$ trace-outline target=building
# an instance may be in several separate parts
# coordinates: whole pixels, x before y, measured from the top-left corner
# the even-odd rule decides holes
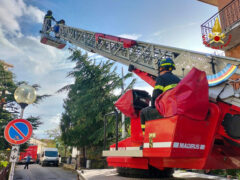
[[[74,147],[72,148],[72,152],[71,156],[74,158],[76,158],[79,154],[80,156],[80,151],[76,148],[78,147]]]
[[[44,151],[42,150],[47,147],[47,144],[41,141],[34,138],[30,138],[30,139],[29,143],[35,145],[39,146],[38,147],[37,152],[39,154]]]
[[[219,11],[207,20],[201,25],[202,35],[206,37],[207,41],[209,41],[209,34],[212,33],[212,29],[215,23],[217,17],[219,19],[222,31],[225,35],[224,43],[225,42],[226,46],[222,45],[221,49],[225,51],[225,55],[230,57],[239,58],[240,58],[240,1],[238,0],[198,0],[200,1],[217,7]],[[226,44],[225,40],[226,41],[228,41]]]
[[[4,70],[6,70],[6,71],[10,69],[8,68],[13,68],[14,66],[5,62],[6,61],[0,60],[0,63],[3,64]]]

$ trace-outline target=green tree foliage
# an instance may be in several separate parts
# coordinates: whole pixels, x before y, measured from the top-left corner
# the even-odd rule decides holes
[[[3,133],[4,133],[4,129],[6,125],[9,121],[13,120],[16,115],[12,114],[14,113],[16,109],[12,106],[14,103],[14,99],[13,95],[14,91],[16,88],[16,86],[13,80],[13,75],[10,71],[6,71],[2,63],[0,63],[0,150],[3,150],[8,148],[9,146],[7,142],[5,141]]]
[[[61,138],[61,132],[59,127],[57,127],[57,128],[49,130],[46,131],[46,135],[47,134],[49,138],[53,140],[55,144],[55,147],[58,148],[58,151],[60,155],[65,157],[71,154],[69,150],[70,150],[64,143]]]
[[[82,55],[81,51],[75,50],[70,58],[76,65],[72,72],[68,75],[75,78],[74,84],[66,86],[59,90],[59,92],[66,90],[68,90],[68,96],[64,103],[65,112],[62,114],[60,127],[62,132],[62,139],[66,145],[80,147],[89,147],[94,146],[103,148],[104,130],[104,115],[113,111],[114,103],[118,98],[119,96],[115,95],[113,91],[120,90],[122,84],[122,80],[116,72],[116,66],[114,69],[114,63],[109,61],[102,61],[97,63],[96,61],[89,58],[86,54]],[[108,138],[113,139],[115,132],[115,118],[110,116],[108,126]],[[133,76],[130,72],[124,76],[125,80]],[[135,83],[135,79],[130,84],[129,88]]]
[[[0,150],[5,150],[10,147],[9,143],[4,139],[4,129],[5,127],[10,121],[19,117],[20,107],[15,101],[14,96],[14,92],[17,87],[21,84],[27,82],[19,82],[15,83],[13,79],[14,79],[13,73],[4,69],[4,65],[0,62]],[[26,118],[32,125],[34,130],[38,128],[41,124],[40,117],[35,117],[31,116],[27,118]],[[50,95],[39,95],[38,94],[36,103],[40,102],[40,101],[49,96]],[[26,142],[24,145],[21,145],[21,149],[25,149],[27,146]],[[34,88],[38,89],[40,85],[33,85]]]

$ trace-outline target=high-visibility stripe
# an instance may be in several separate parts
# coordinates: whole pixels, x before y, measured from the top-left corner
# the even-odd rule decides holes
[[[142,123],[141,128],[145,128],[145,124],[143,124]]]
[[[45,18],[52,18],[52,16],[45,16]]]
[[[174,66],[175,68],[175,64],[169,63],[164,63],[160,65],[160,67],[163,66],[169,66],[167,65],[171,66]]]
[[[170,84],[170,85],[163,87],[165,86],[157,85],[153,88],[155,89],[158,89],[163,91],[164,92],[177,86],[177,84]]]
[[[164,86],[163,92],[164,92],[177,86],[177,84],[173,84],[169,85],[165,87]]]
[[[158,89],[163,91],[164,87],[160,85],[156,85],[154,88],[154,89]]]

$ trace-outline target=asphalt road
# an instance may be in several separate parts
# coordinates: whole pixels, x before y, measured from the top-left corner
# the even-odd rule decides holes
[[[153,179],[143,178],[135,178],[123,177],[119,176],[115,169],[95,169],[91,170],[83,170],[83,172],[79,171],[80,175],[79,179],[82,180],[158,180],[160,179],[151,178]],[[162,178],[165,180],[205,180],[209,179],[222,180],[228,180],[225,178],[219,177],[196,173],[178,170],[172,175],[175,177],[171,178]]]
[[[36,164],[30,164],[28,169],[24,169],[24,165],[18,165],[15,169],[14,180],[76,180],[77,178],[77,173],[73,171],[64,169],[60,167],[51,167],[53,166],[41,167],[40,165]],[[137,178],[131,178],[123,177],[119,176],[115,169],[94,169],[90,170],[82,170],[85,172],[81,173],[80,180],[155,180],[157,179]],[[173,178],[169,178],[169,180],[182,180],[186,179],[191,180],[204,180],[209,179],[226,180],[226,178],[223,178],[215,176],[211,176],[195,173],[183,171],[175,171],[174,176]]]
[[[30,164],[29,167],[29,169],[24,169],[24,165],[20,165],[16,166],[14,176],[14,180],[76,180],[77,178],[77,174],[74,172],[70,170],[66,170],[60,167],[51,167],[53,166],[47,167],[41,167],[40,165],[36,164]]]

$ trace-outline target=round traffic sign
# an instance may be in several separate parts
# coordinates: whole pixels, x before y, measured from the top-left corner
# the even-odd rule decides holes
[[[32,134],[32,126],[29,121],[22,119],[17,119],[9,122],[5,128],[4,132],[4,136],[5,138],[9,143],[17,145],[25,143],[27,141],[28,141]]]

